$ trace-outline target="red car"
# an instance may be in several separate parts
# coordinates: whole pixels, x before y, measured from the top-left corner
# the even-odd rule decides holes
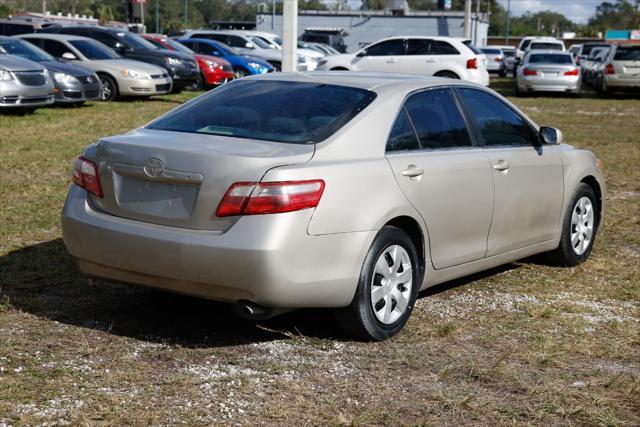
[[[230,63],[224,59],[212,56],[197,54],[187,47],[163,35],[151,34],[144,34],[143,37],[158,47],[164,49],[177,51],[193,55],[195,57],[200,68],[201,74],[199,81],[193,85],[190,89],[208,89],[217,86],[233,79],[234,77],[234,72]]]

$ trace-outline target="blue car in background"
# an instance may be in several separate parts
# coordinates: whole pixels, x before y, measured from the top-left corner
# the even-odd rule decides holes
[[[231,47],[222,43],[208,39],[193,38],[187,39],[178,39],[177,41],[199,54],[220,57],[228,61],[233,67],[235,78],[240,78],[248,75],[263,74],[276,70],[268,62],[260,58],[253,56],[245,55],[237,51]]]

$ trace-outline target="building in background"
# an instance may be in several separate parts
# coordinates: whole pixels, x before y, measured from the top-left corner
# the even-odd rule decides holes
[[[411,11],[400,5],[397,9],[351,11],[347,10],[300,10],[298,16],[298,36],[302,35],[306,29],[316,29],[326,28],[343,31],[345,44],[348,52],[353,52],[369,44],[386,37],[403,35],[414,36],[435,36],[464,37],[464,12],[438,11],[429,12],[417,11]],[[486,46],[489,24],[486,14],[471,14],[471,38],[475,46]],[[271,32],[277,34],[282,34],[283,18],[281,14],[272,14],[265,11],[256,16],[256,24],[257,30]]]

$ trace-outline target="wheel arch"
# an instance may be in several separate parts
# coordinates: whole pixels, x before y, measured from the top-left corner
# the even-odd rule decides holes
[[[346,67],[342,66],[335,66],[330,69],[330,71],[348,71],[350,70]]]
[[[423,279],[426,266],[426,249],[424,232],[418,221],[407,215],[400,215],[402,216],[397,216],[391,219],[384,224],[386,226],[393,226],[401,229],[407,233],[411,239],[416,249],[418,256],[420,274],[421,280]]]
[[[114,83],[118,92],[118,94],[120,94],[120,90],[118,81],[117,79],[111,72],[107,71],[104,71],[100,70],[102,71],[97,71],[96,74],[99,77],[103,75],[109,77]]]
[[[440,70],[432,75],[438,77],[439,77],[443,75],[444,74],[451,74],[455,76],[456,76],[457,79],[461,79],[460,75],[456,72],[451,70],[445,69],[444,70]]]
[[[603,193],[600,184],[596,178],[592,175],[588,175],[582,178],[580,182],[590,186],[594,192],[596,196],[597,211],[598,211],[596,227],[599,228],[602,220],[603,198]]]

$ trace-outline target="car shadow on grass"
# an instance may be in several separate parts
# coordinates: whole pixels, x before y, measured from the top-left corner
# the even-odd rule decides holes
[[[126,336],[146,341],[178,345],[190,348],[224,347],[234,345],[287,339],[297,336],[341,339],[328,311],[318,310],[301,310],[287,313],[265,321],[253,322],[237,317],[228,305],[203,299],[179,295],[116,283],[89,280],[80,273],[67,253],[61,238],[15,250],[0,257],[0,301],[7,299],[11,307],[43,318],[74,326],[96,329],[120,336]]]

